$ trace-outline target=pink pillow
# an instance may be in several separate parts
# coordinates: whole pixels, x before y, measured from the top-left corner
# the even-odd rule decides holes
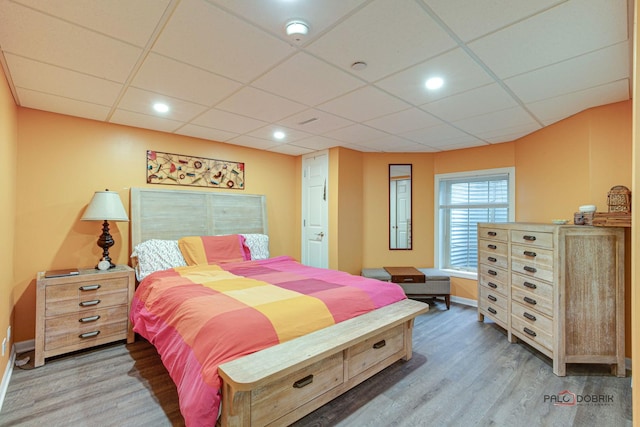
[[[236,234],[235,235],[215,236],[190,236],[179,239],[178,245],[185,260],[188,265],[235,262],[247,260],[251,260],[251,253],[245,242],[244,236]]]

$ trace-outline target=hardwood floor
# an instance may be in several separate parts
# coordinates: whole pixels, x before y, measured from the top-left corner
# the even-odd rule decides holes
[[[552,373],[550,360],[525,345],[508,343],[503,330],[493,324],[477,322],[476,309],[455,304],[447,311],[439,299],[428,313],[417,318],[414,330],[414,352],[411,361],[396,363],[379,374],[297,422],[295,426],[545,426],[631,426],[631,397],[630,378],[618,378],[609,374],[609,368],[602,366],[571,366],[567,377],[557,377]],[[153,347],[144,340],[130,345],[117,344],[90,351],[48,360],[44,366],[36,369],[14,369],[0,417],[0,426],[184,426],[178,407],[176,390]],[[576,394],[579,402],[576,406],[556,406],[548,399],[566,390]]]

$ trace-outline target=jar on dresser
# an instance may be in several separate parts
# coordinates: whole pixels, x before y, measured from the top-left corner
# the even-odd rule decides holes
[[[38,272],[36,282],[36,314],[35,367],[43,365],[46,358],[124,339],[129,343],[134,342],[134,334],[129,321],[129,308],[135,287],[135,277],[133,269],[125,265],[118,265],[106,272],[95,269],[80,269],[77,275],[69,276],[46,278],[44,272]]]
[[[625,377],[624,288],[624,228],[524,223],[478,223],[478,320],[483,321],[487,317],[506,330],[510,343],[520,340],[552,359],[554,375],[566,376],[566,364],[579,363],[609,364],[614,375]]]

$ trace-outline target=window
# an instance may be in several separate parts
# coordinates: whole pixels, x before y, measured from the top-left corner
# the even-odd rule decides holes
[[[514,208],[515,168],[504,168],[460,173],[435,175],[435,237],[435,251],[438,268],[462,272],[461,277],[473,277],[477,272],[477,222],[507,222],[515,220]]]

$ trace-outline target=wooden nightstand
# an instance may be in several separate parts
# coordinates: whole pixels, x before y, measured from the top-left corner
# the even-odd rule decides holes
[[[79,269],[79,275],[50,278],[45,278],[45,273],[40,271],[37,275],[35,356],[34,366],[43,366],[45,358],[124,339],[129,343],[134,342],[134,335],[129,319],[129,309],[135,287],[135,277],[133,269],[125,265],[119,265],[107,271],[92,269]]]

